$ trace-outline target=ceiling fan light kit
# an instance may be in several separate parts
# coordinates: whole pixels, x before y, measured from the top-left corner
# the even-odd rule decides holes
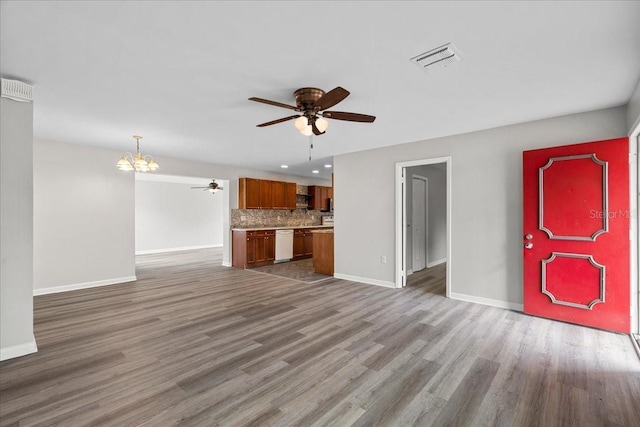
[[[351,93],[342,87],[337,87],[326,93],[322,90],[317,88],[307,87],[298,89],[294,93],[294,97],[296,102],[296,106],[286,104],[261,98],[253,97],[249,98],[249,100],[292,110],[299,112],[299,115],[294,115],[259,124],[256,127],[264,127],[295,119],[294,127],[306,136],[317,135],[321,135],[325,133],[330,123],[325,118],[347,121],[371,123],[375,120],[375,116],[356,113],[331,111],[323,111],[337,104],[346,98]]]
[[[149,155],[143,155],[140,151],[139,142],[143,137],[135,134],[132,138],[136,139],[136,154],[134,155],[129,152],[124,153],[121,159],[117,163],[116,165],[119,170],[126,171],[133,171],[142,173],[147,172],[153,172],[159,169],[159,164]]]

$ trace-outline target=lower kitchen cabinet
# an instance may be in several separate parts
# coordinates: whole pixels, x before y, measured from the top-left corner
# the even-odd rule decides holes
[[[313,238],[312,229],[298,229],[294,231],[294,240],[293,255],[294,259],[298,259],[307,257],[311,257],[313,253]]]
[[[232,233],[232,266],[240,268],[250,268],[265,265],[273,264],[275,257],[275,230],[244,231],[235,229]]]

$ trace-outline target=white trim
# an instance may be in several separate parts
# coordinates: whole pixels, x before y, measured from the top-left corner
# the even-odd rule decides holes
[[[139,255],[156,254],[160,253],[173,252],[191,250],[211,248],[222,248],[223,246],[221,243],[216,245],[207,245],[191,246],[172,248],[168,248],[149,250],[136,251],[134,255]]]
[[[356,276],[336,273],[335,272],[334,277],[336,278],[349,281],[353,281],[366,284],[380,286],[390,288],[396,288],[396,286],[393,282]]]
[[[138,277],[134,276],[129,276],[117,278],[88,282],[52,287],[34,289],[33,294],[34,296],[58,293],[70,291],[118,284],[136,281]]]
[[[407,276],[412,275],[414,273],[412,269],[408,269],[407,272]]]
[[[640,240],[639,236],[640,224],[640,175],[638,172],[640,149],[640,122],[637,126],[631,133],[629,137],[629,163],[630,175],[629,179],[630,197],[629,209],[631,214],[629,219],[630,223],[630,267],[631,319],[631,332],[636,334],[640,333],[640,286],[639,282],[640,270]]]
[[[34,336],[32,334],[32,340],[29,342],[8,347],[0,349],[0,361],[11,359],[29,354],[35,353],[38,351],[36,341]]]
[[[225,262],[223,261],[221,265],[224,267],[232,267],[232,266],[231,262]]]
[[[457,293],[451,293],[450,297],[451,299],[463,301],[480,304],[494,307],[522,312],[523,312],[523,304],[513,303],[505,301],[492,299],[470,295]]]
[[[443,263],[446,263],[447,259],[445,258],[441,258],[443,259],[436,260],[432,262],[428,262],[427,264],[427,268],[430,268],[439,265]]]
[[[406,229],[406,213],[404,209],[406,194],[406,188],[404,174],[404,163],[396,163],[395,182],[395,213],[396,225],[395,236],[396,240],[395,257],[395,288],[402,288],[405,284],[407,276],[407,267],[405,255]]]

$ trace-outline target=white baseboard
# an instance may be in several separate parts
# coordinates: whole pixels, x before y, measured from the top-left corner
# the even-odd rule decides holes
[[[231,262],[226,261],[228,262],[223,261],[221,265],[224,267],[230,267],[232,266]]]
[[[412,269],[408,269],[407,272],[407,276],[408,276],[414,273]]]
[[[34,353],[38,351],[36,342],[34,336],[32,336],[32,340],[29,342],[0,349],[0,361],[2,361]]]
[[[392,288],[396,288],[394,282],[380,280],[362,277],[336,273],[334,275],[335,278],[367,284],[385,287]]]
[[[157,254],[160,253],[173,252],[191,250],[199,249],[214,248],[220,248],[224,245],[220,244],[218,245],[209,245],[191,246],[171,248],[156,249],[150,250],[135,251],[135,255]]]
[[[430,262],[427,263],[427,268],[429,268],[433,267],[437,265],[439,265],[446,262],[448,260],[445,258],[444,258]]]
[[[457,293],[450,293],[449,297],[452,299],[457,300],[481,304],[484,305],[523,312],[523,304],[513,303],[505,301],[492,299],[481,297]]]
[[[137,279],[135,275],[125,277],[102,280],[97,281],[80,283],[60,286],[34,289],[33,294],[34,296],[50,294],[70,291],[105,286],[129,282],[136,281]]]

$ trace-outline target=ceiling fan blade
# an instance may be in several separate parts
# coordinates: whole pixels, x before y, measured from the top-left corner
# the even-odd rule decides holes
[[[280,107],[290,109],[297,111],[301,111],[298,107],[274,101],[264,99],[255,97],[250,97],[249,100],[266,104]]]
[[[375,121],[376,117],[374,116],[356,113],[347,112],[331,111],[326,111],[322,113],[322,117],[339,120],[358,122],[363,122],[370,123]]]
[[[326,132],[322,132],[317,128],[316,123],[316,119],[312,120],[311,125],[313,134],[317,136],[320,135],[324,134]]]
[[[191,187],[191,189],[207,189],[210,187]]]
[[[298,115],[294,115],[292,116],[291,116],[275,120],[256,125],[258,127],[263,127],[272,125],[280,123],[301,117]]]
[[[324,110],[333,106],[337,104],[349,96],[350,92],[345,89],[341,87],[337,87],[332,90],[326,93],[315,102],[314,106],[320,110]]]
[[[224,188],[222,187],[217,187],[217,190],[224,190]]]

